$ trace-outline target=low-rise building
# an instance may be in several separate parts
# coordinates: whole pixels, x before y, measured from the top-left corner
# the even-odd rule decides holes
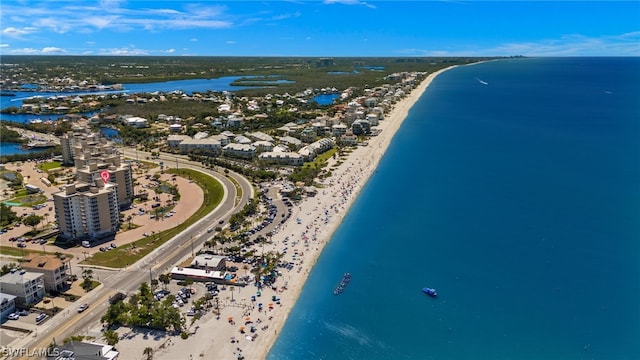
[[[8,315],[15,312],[15,302],[16,296],[14,295],[4,293],[0,293],[0,321],[4,321]]]
[[[200,254],[195,257],[191,263],[191,267],[197,269],[201,269],[217,271],[223,271],[226,267],[226,258],[225,256],[210,254]]]
[[[259,160],[267,164],[275,164],[284,165],[299,166],[303,165],[304,161],[304,157],[300,154],[295,152],[264,152],[259,155]]]
[[[182,141],[179,145],[180,151],[183,153],[187,153],[195,151],[199,151],[205,153],[217,155],[221,153],[222,146],[220,140],[216,138],[204,138],[200,139],[190,138]]]
[[[62,259],[52,255],[33,255],[21,263],[22,268],[29,271],[43,274],[43,278],[45,290],[51,292],[61,292],[69,288],[70,272],[69,259]]]
[[[8,273],[0,277],[0,293],[8,294],[15,296],[15,304],[19,307],[27,307],[37,303],[43,299],[45,295],[44,279],[44,275],[40,273],[28,272],[25,270],[21,270],[13,269]]]
[[[252,159],[255,155],[256,150],[254,146],[246,144],[231,143],[223,147],[222,151],[224,156],[240,158],[247,159]]]
[[[57,353],[47,357],[47,360],[115,360],[119,359],[119,353],[113,346],[94,342],[87,342],[71,341],[60,346]]]

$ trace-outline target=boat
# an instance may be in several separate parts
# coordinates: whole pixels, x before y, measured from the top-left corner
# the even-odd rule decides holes
[[[426,287],[422,289],[423,292],[431,297],[437,297],[437,291],[433,288]]]
[[[342,293],[347,285],[348,285],[351,279],[351,274],[347,272],[343,275],[343,277],[339,284],[334,290],[334,295],[338,295]]]

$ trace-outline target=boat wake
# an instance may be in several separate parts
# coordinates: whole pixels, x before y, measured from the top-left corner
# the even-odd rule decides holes
[[[479,83],[484,85],[488,85],[488,82],[482,80],[478,78],[475,78]]]
[[[325,327],[329,330],[338,334],[346,338],[353,340],[357,342],[361,345],[371,346],[374,343],[371,339],[356,328],[347,324],[333,324],[326,322],[324,322]]]

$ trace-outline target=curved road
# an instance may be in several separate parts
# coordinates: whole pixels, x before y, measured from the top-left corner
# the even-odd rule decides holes
[[[94,269],[103,285],[84,296],[73,305],[38,326],[36,331],[20,341],[14,348],[26,348],[32,352],[45,348],[53,342],[61,343],[63,339],[73,335],[84,333],[99,324],[101,316],[105,313],[109,305],[108,298],[119,291],[126,293],[137,291],[141,282],[148,282],[162,273],[164,273],[187,257],[212,236],[206,230],[217,225],[219,220],[228,220],[231,215],[243,207],[254,194],[254,188],[248,180],[239,174],[229,171],[228,177],[233,177],[242,190],[241,196],[237,193],[236,185],[224,175],[204,168],[198,163],[189,160],[186,156],[167,154],[161,154],[159,159],[150,160],[156,162],[163,161],[165,168],[188,168],[203,172],[215,178],[223,184],[225,194],[221,203],[215,210],[134,264],[124,269],[111,271]],[[146,161],[150,154],[130,149],[123,149],[124,156],[134,159],[141,157]],[[82,313],[77,313],[77,307],[84,302],[90,303],[91,307]]]

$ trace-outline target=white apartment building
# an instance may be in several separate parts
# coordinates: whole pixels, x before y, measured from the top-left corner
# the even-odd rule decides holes
[[[295,152],[264,152],[259,155],[259,160],[265,163],[269,164],[290,165],[295,166],[299,166],[303,165],[304,161],[303,156]]]
[[[92,239],[98,239],[115,234],[119,227],[119,214],[117,194],[115,189],[116,185],[111,183],[105,184],[100,180],[96,180],[96,186],[85,183],[78,183],[69,185],[62,191],[53,194],[56,219],[60,229],[61,235],[69,239],[78,240],[85,238]]]
[[[255,147],[251,145],[245,144],[230,143],[223,148],[223,155],[230,157],[234,157],[248,159],[252,159],[255,155],[256,151]]]
[[[29,272],[25,270],[19,270],[15,269],[10,272],[0,277],[0,292],[6,294],[15,296],[15,302],[18,307],[25,307],[37,303],[44,298],[45,294],[43,275],[39,273]]]

